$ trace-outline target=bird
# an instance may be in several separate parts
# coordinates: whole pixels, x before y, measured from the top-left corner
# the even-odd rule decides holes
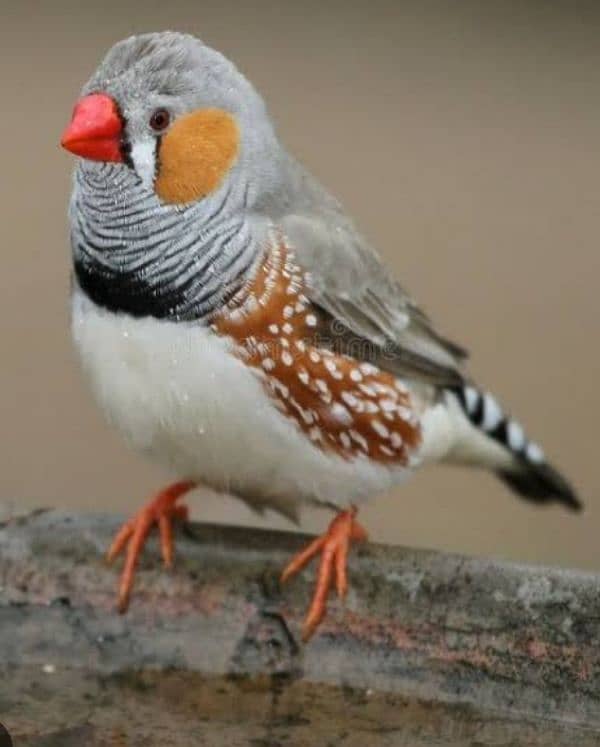
[[[184,496],[198,485],[234,495],[257,511],[269,508],[297,521],[301,507],[315,505],[331,510],[334,516],[323,534],[290,560],[280,579],[286,583],[314,560],[318,562],[313,595],[300,632],[307,642],[324,619],[330,594],[347,595],[349,549],[368,538],[357,517],[360,507],[428,464],[442,462],[488,469],[521,497],[536,504],[557,503],[575,511],[582,507],[576,492],[514,418],[468,374],[467,350],[441,334],[423,309],[399,283],[341,205],[283,146],[260,93],[229,59],[191,34],[168,31],[134,35],[113,45],[83,88],[60,143],[77,158],[68,213],[72,259],[71,327],[80,363],[102,410],[136,450],[165,467],[176,479],[121,527],[108,552],[109,561],[124,555],[117,602],[120,612],[129,606],[138,559],[149,533],[157,526],[164,565],[174,563],[174,524],[189,518]]]

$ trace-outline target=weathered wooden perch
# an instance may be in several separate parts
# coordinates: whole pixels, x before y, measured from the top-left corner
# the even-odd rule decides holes
[[[0,716],[18,745],[134,745],[138,744],[323,745],[471,744],[600,745],[600,577],[587,573],[528,567],[417,550],[370,545],[355,549],[350,568],[352,589],[344,606],[334,601],[319,634],[305,647],[297,639],[313,578],[310,571],[282,591],[277,575],[288,557],[306,540],[293,534],[193,524],[178,540],[176,569],[168,574],[161,568],[156,544],[150,543],[140,570],[130,611],[122,617],[114,609],[117,575],[102,559],[118,518],[67,515],[50,511],[11,521],[0,528]]]

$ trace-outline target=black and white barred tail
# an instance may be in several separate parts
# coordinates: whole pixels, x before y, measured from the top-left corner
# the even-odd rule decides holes
[[[479,391],[473,386],[469,384],[451,390],[468,420],[481,434],[504,449],[508,458],[489,465],[508,486],[523,498],[538,503],[559,502],[574,510],[580,510],[582,505],[574,490],[565,478],[545,460],[544,453],[539,445],[528,439],[521,425],[505,414],[493,396]]]

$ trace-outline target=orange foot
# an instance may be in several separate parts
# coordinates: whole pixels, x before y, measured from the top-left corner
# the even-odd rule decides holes
[[[126,548],[125,564],[121,576],[118,597],[118,608],[121,613],[127,609],[134,579],[136,566],[144,544],[154,524],[158,525],[160,536],[162,558],[166,567],[171,567],[173,559],[173,538],[172,523],[175,518],[188,520],[188,510],[186,506],[175,506],[176,500],[195,487],[194,483],[186,481],[174,483],[163,490],[149,503],[140,510],[137,514],[124,524],[115,537],[106,557],[110,563]]]
[[[326,533],[317,538],[293,558],[283,572],[281,579],[283,583],[300,571],[318,554],[322,554],[314,595],[303,625],[302,637],[305,642],[311,637],[325,616],[328,594],[334,582],[339,597],[344,598],[348,590],[347,571],[347,560],[350,542],[366,541],[367,537],[365,529],[355,521],[357,511],[354,507],[337,515],[330,524]]]

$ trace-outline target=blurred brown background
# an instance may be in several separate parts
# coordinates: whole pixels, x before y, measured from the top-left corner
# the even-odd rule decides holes
[[[558,509],[536,510],[518,501],[489,476],[441,467],[419,475],[395,494],[375,501],[361,516],[376,540],[600,569],[600,521],[598,435],[598,295],[600,216],[600,9],[597,3],[561,2],[365,2],[186,0],[87,3],[58,1],[3,3],[0,36],[2,98],[0,206],[3,227],[2,246],[0,436],[2,443],[0,502],[132,512],[165,477],[127,450],[95,409],[72,355],[68,330],[69,255],[65,216],[72,160],[57,144],[80,87],[111,43],[134,32],[172,28],[193,32],[234,59],[265,95],[285,141],[343,201],[402,281],[425,306],[445,332],[472,349],[472,371],[514,411],[581,489],[589,510],[582,516],[571,516]],[[263,524],[233,499],[198,494],[192,502],[197,518]],[[314,531],[325,526],[327,515],[308,512],[303,527]]]

